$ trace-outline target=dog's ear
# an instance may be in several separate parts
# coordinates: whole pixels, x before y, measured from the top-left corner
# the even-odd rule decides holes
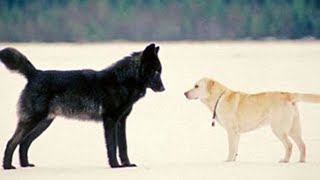
[[[158,53],[160,49],[160,47],[158,45],[155,49],[155,54],[159,54]]]
[[[212,90],[215,83],[213,80],[208,80],[207,83],[207,90],[210,91]]]

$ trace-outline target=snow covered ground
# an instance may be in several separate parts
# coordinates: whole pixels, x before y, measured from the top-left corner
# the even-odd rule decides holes
[[[82,122],[57,118],[53,124],[31,147],[29,156],[32,163],[36,164],[36,168],[19,168],[17,152],[14,157],[14,164],[18,169],[14,171],[5,171],[0,168],[0,180],[10,180],[21,179],[25,180],[46,179],[110,179],[169,180],[244,179],[267,180],[272,179],[311,180],[320,178],[320,104],[299,104],[302,121],[303,135],[307,148],[307,162],[303,164],[297,163],[298,157],[298,149],[294,146],[291,163],[282,165],[278,163],[284,152],[282,145],[272,133],[269,127],[259,129],[241,136],[239,154],[237,162],[231,163],[224,163],[227,153],[227,140],[225,131],[219,125],[211,127],[211,115],[204,105],[197,101],[187,101],[182,93],[192,87],[195,81],[204,76],[213,78],[223,83],[230,88],[247,92],[254,92],[278,90],[300,92],[320,93],[320,41],[292,42],[288,41],[276,42],[270,42],[160,42],[160,51],[159,55],[163,66],[163,81],[166,87],[166,91],[162,93],[155,93],[149,90],[145,98],[137,103],[128,120],[128,132],[129,154],[132,162],[137,164],[138,168],[111,169],[107,164],[102,125],[90,122]],[[64,70],[88,68],[99,70],[118,60],[134,51],[143,50],[148,43],[136,43],[114,42],[115,43],[97,44],[13,44],[0,43],[0,47],[9,46],[15,47],[27,55],[34,65],[40,69],[57,69]],[[19,94],[23,88],[26,81],[23,77],[8,71],[0,64],[0,158],[2,162],[5,145],[15,129],[16,121],[16,105]]]

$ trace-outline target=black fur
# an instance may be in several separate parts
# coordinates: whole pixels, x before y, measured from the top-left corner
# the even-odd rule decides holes
[[[127,153],[126,130],[126,119],[132,110],[133,104],[145,95],[147,87],[158,93],[165,90],[160,76],[162,69],[158,56],[159,47],[151,43],[144,51],[134,53],[130,56],[126,57],[107,68],[100,71],[88,70],[66,71],[45,71],[37,70],[28,60],[25,56],[18,51],[12,48],[6,48],[0,52],[0,60],[5,64],[8,69],[18,72],[25,76],[29,80],[21,94],[18,106],[18,113],[19,119],[17,128],[12,138],[8,141],[4,155],[3,164],[3,169],[16,169],[12,164],[12,157],[15,149],[19,144],[20,165],[23,167],[32,167],[28,160],[28,150],[32,142],[48,128],[56,116],[61,116],[86,120],[102,121],[103,125],[110,167],[121,167],[136,166],[130,162]],[[119,148],[119,153],[121,164],[117,162],[117,148]]]

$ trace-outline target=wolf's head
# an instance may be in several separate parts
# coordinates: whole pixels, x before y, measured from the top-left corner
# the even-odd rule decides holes
[[[155,46],[155,44],[149,44],[142,53],[141,57],[140,74],[140,78],[147,88],[151,88],[153,91],[157,92],[161,92],[165,90],[164,86],[161,79],[162,67],[160,61],[158,57],[158,53],[160,48]]]

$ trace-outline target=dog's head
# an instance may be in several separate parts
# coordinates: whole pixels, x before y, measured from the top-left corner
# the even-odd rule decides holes
[[[185,95],[187,99],[203,99],[214,98],[218,96],[219,96],[219,94],[227,89],[227,88],[218,82],[214,80],[207,78],[203,78],[201,79],[195,83],[194,87],[183,94]]]
[[[184,93],[186,97],[187,98],[191,100],[192,99],[204,99],[208,98],[211,94],[212,89],[215,83],[214,81],[207,78],[204,78],[196,82],[193,88]]]
[[[144,84],[149,88],[156,92],[161,92],[165,90],[164,86],[161,79],[162,67],[159,58],[158,59],[159,46],[156,47],[155,44],[150,44],[150,45],[146,47],[144,51],[142,52],[141,61],[141,67],[140,72],[143,79]]]

